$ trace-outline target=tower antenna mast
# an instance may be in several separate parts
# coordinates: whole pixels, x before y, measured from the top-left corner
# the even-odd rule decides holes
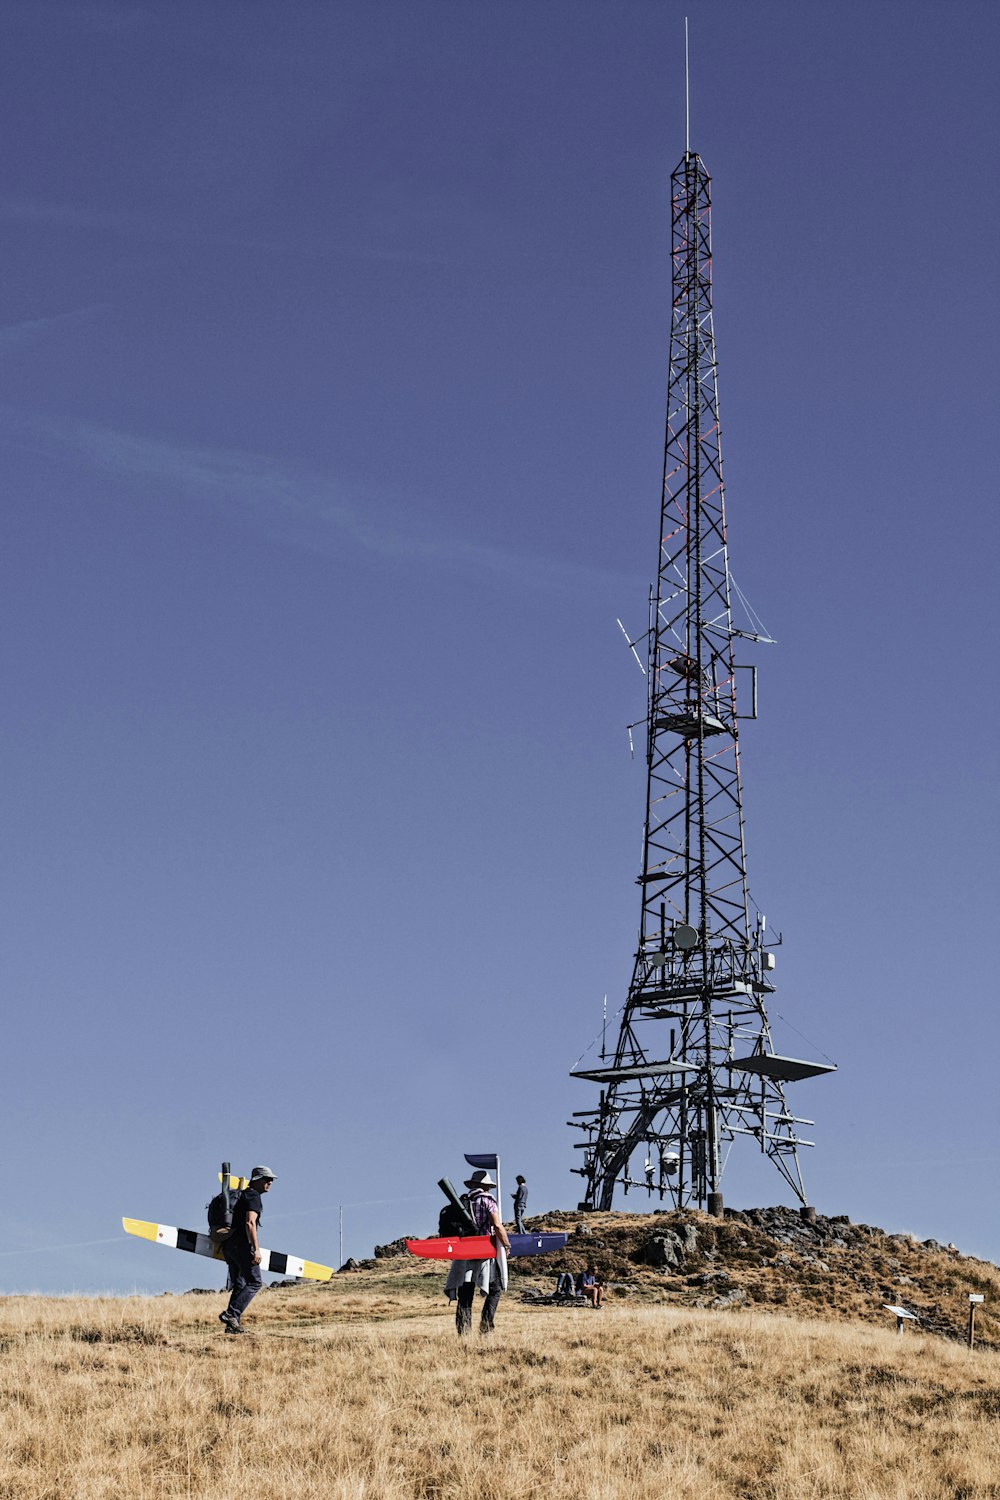
[[[752,624],[744,630],[733,625],[720,435],[711,279],[710,177],[687,138],[684,157],[672,175],[672,322],[657,574],[647,637],[646,800],[638,944],[616,1044],[598,1066],[578,1066],[572,1075],[601,1086],[598,1106],[574,1114],[586,1191],[582,1207],[608,1210],[618,1185],[722,1214],[721,1182],[731,1146],[742,1138],[770,1159],[805,1209],[806,1194],[799,1166],[800,1127],[813,1124],[790,1113],[785,1097],[786,1084],[836,1070],[834,1066],[776,1054],[765,1004],[774,989],[775,954],[761,913],[750,914],[737,725],[756,716],[756,667],[735,660],[737,643],[770,639]],[[740,704],[750,688],[751,712],[740,712]]]
[[[685,16],[685,159],[690,153],[690,92],[689,69],[689,27],[688,18]]]

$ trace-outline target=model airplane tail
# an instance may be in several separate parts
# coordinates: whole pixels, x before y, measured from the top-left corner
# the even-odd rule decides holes
[[[225,1184],[225,1177],[228,1175],[228,1185],[229,1191],[234,1193],[242,1191],[250,1186],[250,1178],[238,1176],[234,1174],[225,1174],[221,1172],[217,1174],[220,1184]]]

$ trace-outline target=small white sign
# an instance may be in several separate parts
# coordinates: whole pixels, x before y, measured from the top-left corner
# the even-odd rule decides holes
[[[968,1294],[968,1299],[970,1303],[977,1304],[984,1302],[984,1294]]]

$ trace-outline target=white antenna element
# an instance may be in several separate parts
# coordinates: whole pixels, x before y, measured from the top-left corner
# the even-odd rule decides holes
[[[688,18],[685,17],[685,155],[690,156],[690,97],[689,74],[689,51]]]
[[[621,620],[616,618],[616,622],[621,630],[636,661],[644,675],[648,675],[646,668],[643,664],[635,649],[635,643],[629,636]]]

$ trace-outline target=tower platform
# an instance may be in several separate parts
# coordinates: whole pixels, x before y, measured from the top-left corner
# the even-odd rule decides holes
[[[754,1054],[745,1058],[731,1061],[728,1065],[732,1070],[757,1074],[763,1077],[784,1082],[797,1081],[810,1077],[824,1075],[837,1071],[836,1065],[812,1062],[771,1054]]]

